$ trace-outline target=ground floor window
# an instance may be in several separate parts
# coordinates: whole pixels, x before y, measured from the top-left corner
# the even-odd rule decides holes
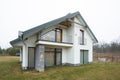
[[[61,65],[62,61],[62,49],[60,48],[55,48],[45,47],[45,58],[44,56],[45,60],[45,65],[46,67],[50,66]]]
[[[88,58],[88,52],[90,51],[86,50],[80,50],[80,64],[85,64],[89,63]]]

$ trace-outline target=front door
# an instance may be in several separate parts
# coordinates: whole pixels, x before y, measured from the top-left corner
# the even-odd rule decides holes
[[[80,64],[87,64],[88,62],[88,50],[80,50]]]
[[[34,60],[35,56],[35,52],[34,49],[36,48],[32,47],[29,47],[28,50],[28,67],[30,68],[34,68],[35,60],[34,62],[35,58]]]

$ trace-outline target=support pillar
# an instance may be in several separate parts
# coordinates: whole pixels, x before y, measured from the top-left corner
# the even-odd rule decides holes
[[[26,45],[23,45],[23,55],[22,68],[23,70],[27,70],[28,66],[28,49]]]
[[[42,45],[37,45],[36,47],[35,60],[35,69],[38,71],[43,72],[44,70],[44,46]]]

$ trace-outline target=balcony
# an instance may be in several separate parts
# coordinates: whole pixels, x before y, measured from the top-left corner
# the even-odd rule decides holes
[[[67,31],[67,29],[57,28],[52,28],[54,29],[49,29],[45,31],[42,31],[42,32],[38,34],[38,41],[37,39],[36,44],[40,44],[52,46],[54,46],[58,47],[56,46],[61,47],[72,47],[73,45],[73,38],[71,32]]]
[[[45,40],[39,40],[35,43],[38,44],[40,44],[45,45],[57,47],[72,47],[73,45],[73,43],[63,42],[58,42]]]

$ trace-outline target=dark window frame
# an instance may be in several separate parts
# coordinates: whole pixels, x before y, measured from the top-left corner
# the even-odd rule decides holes
[[[57,34],[58,30],[61,32],[60,35],[61,33],[60,38],[60,42],[63,42],[62,41],[62,29],[58,28],[56,28],[55,31],[55,42],[59,42],[57,39],[58,33]]]
[[[88,54],[87,52],[88,56],[88,63],[89,63],[89,50],[84,50],[82,50],[84,49],[80,50],[80,54],[81,56],[81,51],[83,52],[83,56],[82,54],[83,60],[83,64],[85,64],[85,58],[84,60],[85,57],[86,52],[85,54],[86,51],[88,52]]]
[[[80,34],[81,32],[80,39],[81,40],[83,41],[80,41],[80,45],[84,45],[84,30],[80,29]]]
[[[59,28],[55,28],[55,30],[51,30],[44,34],[44,35],[40,36],[40,40],[45,40],[45,41],[62,42],[62,29]],[[49,33],[49,32],[54,31],[55,34],[53,35],[54,36],[55,40],[45,40],[45,39],[42,39],[42,36],[43,36]],[[58,32],[60,31],[61,32],[60,34],[60,41],[58,41],[57,36],[58,36]],[[58,30],[60,30],[58,31]]]
[[[28,68],[30,68],[32,67],[29,67],[29,54],[30,56],[29,52],[29,48],[33,48],[34,50],[34,67],[33,68],[35,68],[35,47],[28,47]]]
[[[46,50],[48,51],[45,50],[45,52],[49,52],[47,53],[52,52],[53,52],[54,56],[54,66],[57,66],[57,61],[56,63],[57,57],[57,53],[60,53],[60,65],[62,65],[62,48],[54,48],[53,47],[54,51],[50,51]],[[49,48],[51,47],[47,47],[45,48]],[[46,64],[45,67],[47,67]],[[59,49],[59,50],[58,51],[58,49]]]

